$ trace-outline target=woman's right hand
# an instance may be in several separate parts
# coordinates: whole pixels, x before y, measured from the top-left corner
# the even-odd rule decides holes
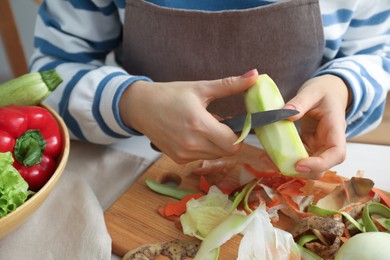
[[[223,79],[207,81],[175,82],[160,83],[156,82],[137,81],[127,88],[122,97],[119,105],[121,117],[126,126],[138,131],[148,137],[153,144],[178,163],[186,163],[194,160],[205,159],[214,159],[234,154],[240,149],[241,144],[233,145],[237,138],[236,134],[228,127],[220,122],[205,109],[214,100],[220,98],[237,94],[246,90],[254,84],[258,75],[257,70],[252,70],[239,77],[228,77]]]

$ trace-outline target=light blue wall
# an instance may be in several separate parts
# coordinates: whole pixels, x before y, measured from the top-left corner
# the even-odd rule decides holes
[[[32,55],[33,49],[33,34],[35,23],[36,18],[38,10],[38,5],[32,0],[11,0],[11,3],[14,14],[26,57],[28,59]],[[0,82],[3,82],[8,79],[12,78],[12,74],[10,69],[8,63],[2,41],[0,41]]]

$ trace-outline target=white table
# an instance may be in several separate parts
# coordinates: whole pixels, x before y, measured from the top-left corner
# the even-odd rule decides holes
[[[360,170],[364,172],[364,177],[372,179],[375,183],[375,186],[386,191],[390,191],[390,146],[384,145],[374,145],[354,143],[347,143],[347,157],[345,161],[341,164],[333,168],[335,170],[341,175],[348,177],[351,177],[355,176],[357,171]]]

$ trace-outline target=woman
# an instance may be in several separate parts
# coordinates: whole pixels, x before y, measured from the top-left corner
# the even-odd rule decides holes
[[[346,137],[352,137],[375,128],[381,120],[387,92],[390,88],[389,27],[390,2],[386,1],[366,1],[310,0],[280,1],[226,0],[169,1],[151,0],[99,0],[68,1],[48,0],[42,4],[36,26],[35,41],[36,49],[31,61],[31,71],[56,68],[65,81],[47,102],[60,112],[67,123],[74,138],[96,143],[110,143],[139,134],[144,134],[163,152],[179,163],[183,163],[198,159],[211,159],[236,153],[241,147],[232,145],[237,136],[215,118],[243,113],[241,94],[254,83],[258,73],[267,73],[276,81],[287,101],[286,107],[299,110],[300,114],[290,120],[301,120],[301,136],[311,156],[296,163],[296,169],[304,175],[317,179],[324,170],[344,161]],[[105,65],[106,56],[112,51],[116,52],[117,61],[122,67]]]

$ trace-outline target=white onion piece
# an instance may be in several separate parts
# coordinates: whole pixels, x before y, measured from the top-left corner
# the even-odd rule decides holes
[[[361,260],[365,259],[370,260],[379,260],[390,259],[390,234],[383,232],[367,232],[358,234],[352,237],[343,244],[336,255],[335,260]]]

